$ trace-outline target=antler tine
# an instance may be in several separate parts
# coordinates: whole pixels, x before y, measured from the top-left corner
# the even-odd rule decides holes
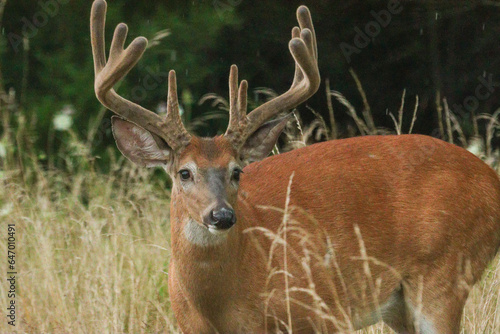
[[[175,143],[181,147],[188,145],[191,138],[191,136],[187,131],[184,126],[182,120],[180,116],[178,98],[177,91],[176,74],[174,70],[169,71],[168,84],[167,111],[166,120],[166,124],[170,124],[179,131],[172,132],[173,140]]]
[[[238,83],[238,68],[236,65],[232,65],[230,69],[229,82],[229,117],[230,117],[228,129],[237,127],[239,122],[240,115],[238,115],[238,101],[237,97]]]
[[[242,80],[239,87],[238,96],[238,106],[240,121],[241,122],[245,119],[247,110],[247,95],[248,83],[246,80]]]
[[[313,24],[311,15],[309,9],[305,6],[300,6],[297,11],[297,19],[302,30],[307,29],[311,30],[310,31],[312,36],[312,40],[311,51],[314,56],[314,57],[317,61],[317,44],[315,32]]]
[[[229,137],[234,141],[236,138],[241,136],[241,131],[243,130],[245,123],[243,123],[246,117],[247,105],[247,94],[248,84],[246,80],[242,80],[238,88],[238,69],[236,65],[232,65],[230,70],[229,83],[229,98],[230,114],[229,125],[225,135]]]
[[[293,86],[294,86],[303,79],[303,74],[299,67],[297,63],[295,63],[295,70],[294,79],[292,85]],[[301,29],[299,27],[295,26],[292,30],[292,39],[296,38],[300,38]]]
[[[247,124],[244,134],[246,138],[259,128],[260,125],[273,117],[282,111],[291,109],[295,107],[306,100],[316,92],[320,84],[320,77],[317,62],[317,52],[316,39],[310,13],[307,7],[301,5],[297,10],[297,17],[300,27],[294,27],[292,30],[292,38],[289,43],[289,49],[295,61],[295,71],[294,80],[289,90],[283,94],[269,101],[253,110],[247,117]]]
[[[175,150],[179,149],[188,143],[190,138],[179,117],[179,121],[168,123],[155,113],[119,96],[113,89],[114,85],[118,82],[132,69],[142,56],[147,46],[147,39],[143,37],[138,37],[132,41],[128,47],[124,49],[125,42],[128,30],[126,24],[122,23],[116,27],[110,49],[109,59],[106,61],[104,36],[107,5],[105,0],[95,0],[92,6],[91,17],[91,36],[95,73],[95,92],[98,99],[103,105],[120,116],[142,127],[165,140],[170,147]],[[178,115],[178,105],[176,101],[175,105]],[[175,87],[175,74],[173,80]],[[176,112],[170,112],[171,116]]]
[[[106,63],[105,50],[105,43],[104,30],[106,10],[106,3],[103,1],[95,1],[92,6],[91,13],[91,40],[94,63],[95,75],[99,74],[104,67]]]

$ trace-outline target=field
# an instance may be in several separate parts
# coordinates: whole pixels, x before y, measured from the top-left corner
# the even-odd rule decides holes
[[[0,240],[0,281],[0,333],[180,333],[171,309],[168,283],[171,252],[170,220],[171,182],[161,169],[141,169],[122,157],[112,140],[110,114],[96,99],[92,84],[105,56],[98,55],[101,32],[95,29],[93,39],[89,34],[90,1],[44,0],[0,1]],[[500,174],[500,113],[498,95],[497,61],[500,0],[470,2],[440,1],[404,2],[390,1],[309,1],[316,29],[306,22],[303,9],[299,25],[317,32],[319,49],[320,90],[296,109],[272,154],[277,154],[322,141],[359,136],[423,132],[468,149]],[[168,69],[176,70],[179,80],[179,111],[187,129],[199,135],[222,133],[227,121],[230,102],[218,95],[227,91],[226,77],[230,63],[240,64],[241,78],[249,80],[248,109],[253,109],[288,88],[293,62],[287,50],[293,20],[294,2],[225,0],[203,1],[151,1],[110,0],[106,20],[106,49],[112,49],[108,62],[115,77],[124,67],[115,67],[117,40],[124,39],[122,25],[113,44],[110,39],[114,25],[126,21],[131,30],[125,45],[139,35],[150,39],[146,54],[126,78],[113,86],[123,96],[164,116],[166,112]],[[484,272],[482,280],[472,288],[462,319],[462,333],[500,333],[500,254]],[[301,71],[316,59],[316,47],[308,32],[299,34],[295,28],[291,33],[304,39],[310,51],[298,53],[296,39],[289,44]],[[381,323],[360,331],[345,331],[351,334],[393,333]],[[311,307],[323,322],[329,315],[317,297]],[[361,235],[358,229],[362,264],[379,261],[364,252]],[[365,272],[374,298],[381,281]],[[274,241],[283,242],[287,255],[286,224]],[[296,83],[312,76],[296,75],[292,87],[306,87]],[[285,269],[274,271],[284,276],[288,288],[286,255]],[[314,283],[305,291],[315,298]],[[97,67],[92,61],[91,42],[94,46]],[[412,158],[421,159],[421,152],[410,152]],[[93,25],[99,27],[99,15],[94,15]],[[303,265],[304,272],[310,273],[311,266]],[[129,56],[143,52],[137,48]],[[290,302],[289,289],[285,301]]]
[[[26,131],[19,127],[17,132],[5,135],[0,178],[0,217],[3,235],[7,236],[7,224],[15,224],[17,279],[17,324],[15,328],[18,333],[177,333],[175,321],[170,310],[167,283],[170,252],[169,191],[165,179],[155,171],[137,168],[127,161],[113,147],[109,152],[111,160],[108,172],[97,172],[89,146],[91,142],[80,139],[70,131],[67,146],[59,155],[65,162],[64,167],[49,169],[42,165],[21,131]],[[482,281],[472,289],[463,318],[463,333],[500,333],[500,264],[498,257],[487,270]],[[298,140],[289,140],[290,145],[305,145],[308,130],[295,125],[287,132],[290,137],[298,136]],[[391,333],[388,328],[380,324],[358,333]],[[3,283],[0,292],[0,305],[7,305],[9,299]],[[0,324],[0,333],[10,333],[14,330],[4,319]],[[7,255],[7,243],[0,243],[0,252]],[[7,272],[5,256],[0,265],[3,273]],[[326,123],[319,119],[316,125]],[[12,148],[23,147],[23,151]]]

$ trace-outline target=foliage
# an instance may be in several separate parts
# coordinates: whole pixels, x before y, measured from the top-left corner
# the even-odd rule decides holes
[[[321,77],[330,79],[332,90],[341,92],[357,109],[364,109],[357,85],[350,75],[356,73],[366,92],[374,119],[379,126],[392,127],[392,121],[387,111],[395,113],[402,92],[405,87],[408,99],[419,95],[420,115],[415,124],[415,132],[431,134],[437,128],[439,136],[444,137],[440,123],[444,122],[442,98],[446,98],[466,137],[475,135],[478,127],[471,119],[481,113],[492,113],[498,106],[499,57],[497,43],[500,15],[496,1],[442,1],[400,2],[402,12],[390,16],[389,22],[356,53],[346,59],[341,47],[344,42],[354,46],[358,29],[365,31],[370,22],[377,22],[374,15],[388,9],[390,1],[326,1],[306,3],[312,11],[319,44]],[[264,86],[280,93],[287,89],[292,77],[293,64],[287,49],[290,28],[295,24],[294,9],[300,1],[253,2],[241,0],[193,1],[151,1],[109,0],[106,37],[109,43],[115,25],[122,21],[129,23],[130,39],[143,34],[150,40],[150,47],[143,58],[118,89],[121,94],[153,110],[161,109],[161,102],[166,100],[166,74],[170,68],[177,71],[182,105],[185,111],[184,118],[190,122],[198,120],[195,130],[202,135],[211,135],[223,131],[227,118],[224,113],[205,118],[206,113],[215,111],[209,105],[195,103],[207,92],[227,97],[227,76],[231,62],[240,65],[241,78],[249,79],[251,90]],[[36,128],[27,128],[27,135],[36,143],[35,152],[48,160],[66,138],[53,129],[52,119],[66,106],[72,106],[73,131],[92,140],[92,150],[102,157],[102,166],[108,166],[106,147],[112,142],[109,130],[109,113],[104,113],[93,93],[93,69],[88,26],[90,1],[49,0],[7,1],[0,40],[0,83],[7,91],[12,88],[29,124],[37,123]],[[491,94],[468,109],[463,108],[477,96],[476,88],[480,80],[491,75],[494,83]],[[349,115],[340,113],[337,120],[339,137],[351,136],[355,123]],[[307,103],[327,119],[325,94],[318,94]],[[302,105],[302,115],[306,124],[316,118]],[[157,78],[157,85],[150,87],[145,83],[148,76]],[[343,107],[334,100],[332,109]],[[41,14],[46,13],[47,20],[40,22]],[[254,93],[257,103],[263,96]]]

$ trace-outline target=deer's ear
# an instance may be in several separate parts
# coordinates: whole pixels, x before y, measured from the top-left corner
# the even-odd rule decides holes
[[[240,158],[245,164],[249,164],[253,162],[259,161],[265,158],[270,154],[284,129],[289,119],[289,115],[284,117],[265,123],[259,128],[248,138],[240,151]]]
[[[164,141],[158,138],[155,140],[153,134],[141,127],[135,124],[113,115],[112,120],[112,130],[118,148],[125,157],[140,166],[147,167],[163,166],[170,162],[172,151]]]

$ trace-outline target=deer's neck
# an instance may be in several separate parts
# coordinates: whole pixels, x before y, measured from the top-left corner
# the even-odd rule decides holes
[[[177,283],[177,289],[182,292],[185,298],[197,306],[198,311],[210,319],[217,319],[221,314],[211,314],[215,310],[228,310],[234,308],[233,302],[239,289],[240,284],[245,284],[239,278],[241,278],[240,267],[242,263],[243,248],[241,233],[241,227],[237,223],[227,232],[223,234],[213,234],[206,228],[194,220],[181,207],[177,206],[171,211],[172,254],[170,270],[174,270]]]

